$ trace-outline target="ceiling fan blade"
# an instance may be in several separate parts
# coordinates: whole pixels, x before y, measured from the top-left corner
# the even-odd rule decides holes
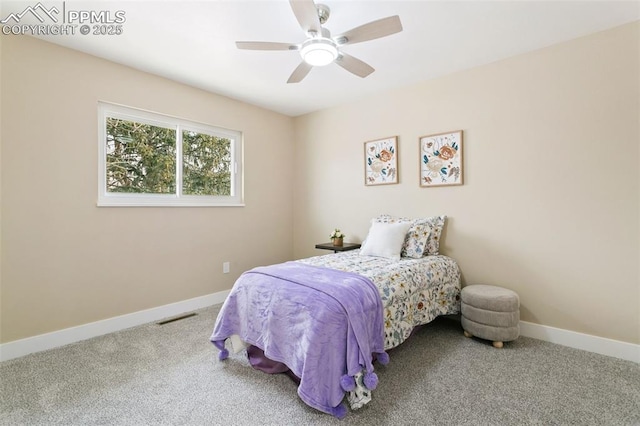
[[[346,70],[362,78],[366,77],[370,74],[376,70],[369,65],[362,61],[350,55],[344,53],[340,53],[340,55],[335,61],[336,65],[337,64]]]
[[[236,45],[238,49],[255,50],[296,50],[298,49],[297,45],[293,45],[289,43],[270,42],[250,41],[237,41]]]
[[[312,66],[303,61],[299,65],[293,72],[287,81],[287,83],[297,83],[304,79],[309,72],[312,68]]]
[[[399,16],[396,15],[374,21],[368,23],[352,29],[333,38],[341,45],[358,43],[383,37],[397,33],[403,30]]]
[[[316,32],[317,34],[321,34],[321,26],[317,9],[313,0],[290,0],[290,5],[301,27],[306,33],[311,30]]]

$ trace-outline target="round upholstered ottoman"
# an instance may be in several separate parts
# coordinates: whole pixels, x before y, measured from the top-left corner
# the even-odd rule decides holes
[[[519,335],[519,299],[518,294],[511,290],[500,287],[487,285],[470,285],[463,288],[461,292],[461,321],[465,336],[469,337],[476,336],[480,338],[492,341],[495,348],[503,348],[503,342],[514,341]]]

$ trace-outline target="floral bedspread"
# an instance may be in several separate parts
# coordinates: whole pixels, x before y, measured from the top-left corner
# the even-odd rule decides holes
[[[385,351],[398,346],[408,338],[415,326],[426,324],[440,315],[456,314],[460,312],[460,303],[461,277],[459,268],[454,259],[441,255],[427,256],[419,259],[403,258],[398,262],[384,258],[359,255],[359,250],[350,251],[302,259],[297,261],[312,265],[356,273],[369,278],[378,288],[384,308]],[[348,395],[350,406],[354,409],[359,408],[371,400],[370,391],[362,384],[362,377],[356,379],[357,388]]]

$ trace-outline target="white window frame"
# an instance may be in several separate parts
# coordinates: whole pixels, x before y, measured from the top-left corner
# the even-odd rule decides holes
[[[98,102],[98,206],[112,207],[117,206],[129,207],[146,206],[181,206],[188,207],[211,206],[244,206],[243,173],[243,158],[242,154],[243,142],[242,132],[212,126],[166,115],[120,105],[103,102]],[[106,141],[107,134],[106,121],[108,117],[117,118],[176,130],[176,194],[164,194],[116,193],[107,191],[106,176],[106,152],[107,148]],[[231,140],[231,195],[225,196],[183,195],[182,190],[182,130],[189,130]]]

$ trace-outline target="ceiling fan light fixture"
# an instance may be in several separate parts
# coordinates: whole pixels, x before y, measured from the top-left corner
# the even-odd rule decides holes
[[[313,38],[304,42],[300,50],[301,58],[308,64],[314,66],[324,66],[333,62],[338,56],[338,49],[335,43],[331,39],[325,38]]]

